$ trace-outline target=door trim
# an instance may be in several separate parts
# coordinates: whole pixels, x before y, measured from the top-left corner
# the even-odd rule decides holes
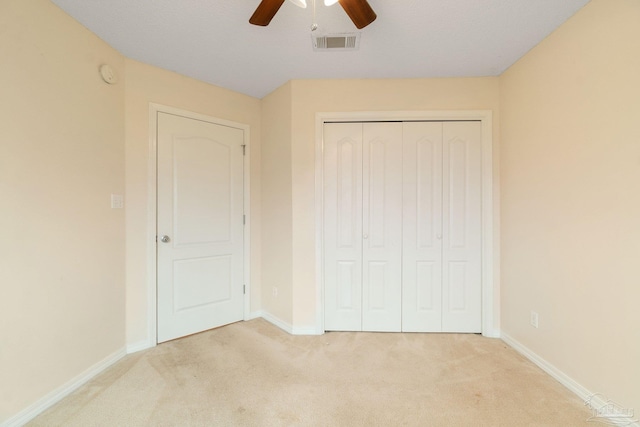
[[[147,242],[147,331],[150,347],[157,345],[157,264],[156,241],[157,219],[157,115],[161,112],[235,128],[243,131],[245,154],[243,161],[243,185],[244,213],[246,220],[244,229],[243,268],[245,288],[243,309],[244,307],[243,319],[247,321],[250,317],[251,286],[250,267],[251,216],[250,211],[250,125],[243,124],[198,113],[156,103],[149,103],[149,144],[148,177],[147,228],[146,232]]]
[[[316,210],[315,214],[316,234],[315,262],[316,272],[316,334],[324,334],[324,291],[323,258],[323,127],[325,122],[335,122],[408,121],[459,121],[466,120],[480,121],[482,125],[482,246],[481,254],[482,264],[482,335],[489,337],[500,337],[499,322],[500,315],[499,294],[500,289],[498,272],[499,248],[493,242],[499,242],[499,228],[494,220],[494,212],[500,212],[493,197],[495,189],[493,176],[498,165],[493,164],[493,115],[491,110],[427,110],[425,111],[323,112],[316,113],[315,157],[315,200]]]

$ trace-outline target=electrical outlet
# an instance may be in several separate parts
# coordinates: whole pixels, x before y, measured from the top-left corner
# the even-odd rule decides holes
[[[124,200],[123,195],[115,194],[111,194],[111,208],[114,209],[122,209],[124,206]]]
[[[531,311],[530,314],[530,323],[534,328],[538,328],[539,324],[539,316],[537,312],[533,311]]]
[[[277,287],[273,287],[272,292],[273,297],[277,297],[278,295],[278,289]]]

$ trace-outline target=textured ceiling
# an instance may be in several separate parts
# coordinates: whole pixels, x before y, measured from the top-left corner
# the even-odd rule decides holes
[[[586,4],[589,0],[368,0],[379,18],[363,30],[357,30],[338,4],[326,8],[321,0],[316,0],[317,34],[361,31],[360,48],[355,51],[313,52],[310,27],[313,22],[313,6],[302,9],[286,1],[268,27],[256,27],[247,22],[260,0],[51,0],[65,11],[127,57],[255,97],[261,98],[291,79],[326,78],[397,78],[494,76],[500,74]]]

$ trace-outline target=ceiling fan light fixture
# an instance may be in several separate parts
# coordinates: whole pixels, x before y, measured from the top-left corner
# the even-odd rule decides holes
[[[325,5],[331,5],[338,1],[357,29],[361,29],[372,23],[377,17],[373,10],[366,0],[324,0]],[[249,20],[250,24],[261,26],[267,26],[271,21],[286,0],[262,0]],[[307,5],[307,0],[288,0],[297,6],[305,9]],[[316,0],[312,0],[314,8],[314,21],[315,19],[315,12]]]
[[[297,6],[302,8],[306,8],[307,7],[306,0],[290,0],[291,2]]]

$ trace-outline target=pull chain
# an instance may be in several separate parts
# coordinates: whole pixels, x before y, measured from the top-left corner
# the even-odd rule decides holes
[[[312,0],[313,14],[313,19],[311,27],[311,28],[312,33],[314,31],[318,28],[318,25],[316,21],[316,0]]]

